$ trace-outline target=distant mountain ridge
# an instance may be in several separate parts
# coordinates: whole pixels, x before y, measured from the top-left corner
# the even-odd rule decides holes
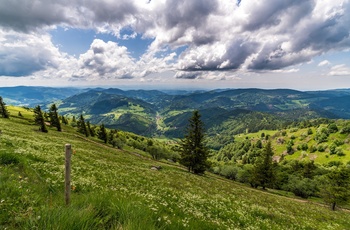
[[[0,94],[4,99],[6,103],[19,106],[24,106],[33,107],[39,104],[47,103],[51,103],[56,100],[63,99],[73,95],[81,93],[86,91],[89,89],[66,87],[51,87],[29,86],[18,86],[14,87],[0,87]]]
[[[125,130],[148,136],[159,135],[165,135],[169,137],[179,137],[183,136],[185,126],[193,110],[200,110],[202,118],[206,125],[207,132],[213,139],[218,138],[218,134],[232,135],[242,132],[256,131],[261,128],[266,129],[280,128],[285,123],[317,118],[350,118],[350,89],[343,89],[319,91],[300,91],[288,89],[259,89],[255,88],[245,89],[224,89],[205,91],[177,91],[168,92],[159,90],[123,90],[116,88],[98,88],[84,89],[62,88],[32,87],[18,87],[13,89],[0,88],[0,94],[6,99],[15,100],[22,96],[24,100],[34,99],[30,102],[40,102],[48,105],[53,102],[57,104],[61,115],[76,116],[83,114],[86,119],[95,124],[104,123],[107,127]]]

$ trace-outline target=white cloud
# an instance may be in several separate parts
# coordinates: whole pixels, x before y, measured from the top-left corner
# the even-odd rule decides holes
[[[5,31],[0,29],[0,39],[1,43],[0,50],[0,76],[27,76],[32,74],[35,72],[48,68],[57,68],[60,62],[61,55],[58,49],[51,43],[51,39],[49,35],[44,33],[31,33],[27,34],[11,31]]]
[[[0,76],[38,76],[89,80],[96,79],[143,78],[150,74],[168,71],[178,71],[175,78],[196,78],[215,79],[214,74],[219,79],[226,79],[229,75],[223,75],[222,71],[230,73],[237,71],[255,71],[296,72],[295,65],[311,61],[314,57],[328,52],[349,49],[350,45],[350,0],[319,1],[315,0],[271,0],[268,4],[259,0],[234,1],[204,0],[163,0],[155,1],[123,0],[117,1],[103,0],[99,1],[89,0],[85,1],[75,0],[51,1],[42,0],[30,1],[13,0],[0,2],[0,55],[7,57],[0,61]],[[138,60],[133,60],[126,47],[121,46],[114,42],[105,42],[101,40],[94,40],[89,50],[77,59],[62,53],[53,45],[50,36],[44,31],[57,26],[94,29],[96,31],[115,34],[119,39],[133,39],[137,34],[154,39],[147,52]],[[338,75],[347,71],[345,67],[334,66],[329,75]],[[180,56],[172,52],[179,47],[187,47]],[[120,31],[125,28],[131,31],[130,35],[120,35]],[[325,59],[319,66],[330,65]]]
[[[344,64],[340,64],[342,65],[336,65],[332,67],[329,73],[330,76],[350,76],[350,67],[349,67]]]
[[[327,60],[323,60],[325,61],[322,61],[317,65],[321,67],[322,66],[329,66],[331,63]]]

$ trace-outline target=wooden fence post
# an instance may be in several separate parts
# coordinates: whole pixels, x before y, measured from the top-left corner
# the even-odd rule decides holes
[[[65,147],[65,201],[66,205],[69,205],[70,201],[71,185],[71,152],[72,154],[71,146],[70,144],[66,144]]]

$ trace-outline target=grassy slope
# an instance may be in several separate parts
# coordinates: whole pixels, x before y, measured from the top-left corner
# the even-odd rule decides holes
[[[286,148],[288,141],[294,136],[295,138],[293,148],[295,153],[285,156],[285,159],[294,159],[298,160],[307,159],[315,161],[315,163],[323,164],[327,163],[331,161],[339,161],[345,163],[350,162],[350,134],[331,133],[327,139],[327,141],[319,144],[315,141],[315,137],[317,129],[314,127],[312,127],[313,134],[307,135],[308,128],[303,128],[295,130],[295,128],[290,129],[286,129],[286,136],[282,136],[280,130],[262,130],[256,133],[242,134],[235,136],[237,141],[242,141],[248,137],[248,139],[255,140],[261,139],[261,134],[270,135],[272,141],[272,145],[275,151],[275,156],[281,156],[282,154],[286,154]],[[344,144],[338,147],[344,152],[345,156],[339,156],[336,154],[330,155],[329,147],[336,139],[340,140],[344,142]],[[304,143],[308,144],[308,147],[321,145],[326,147],[325,152],[314,151],[316,152],[311,153],[309,149],[305,151],[297,149],[297,146]],[[277,141],[282,138],[284,140],[283,144]],[[326,125],[322,125],[319,127],[327,127]]]
[[[64,133],[51,130],[47,134],[38,132],[36,127],[29,121],[13,117],[9,119],[0,119],[0,128],[2,132],[0,139],[0,153],[8,153],[18,156],[21,163],[12,166],[0,165],[0,211],[0,228],[5,227],[12,229],[37,227],[41,229],[88,229],[92,228],[110,229],[229,229],[238,228],[263,229],[350,229],[350,213],[343,211],[333,212],[323,206],[269,194],[263,191],[251,189],[236,183],[208,174],[201,176],[193,175],[178,167],[157,162],[105,146],[95,140],[87,141],[69,127],[64,127]],[[72,157],[72,183],[74,187],[72,203],[69,207],[64,206],[63,198],[64,146],[67,142],[72,144],[75,153]],[[150,169],[152,165],[160,165],[164,168],[158,172]],[[24,110],[22,114],[31,117]],[[12,110],[10,114],[17,114]]]

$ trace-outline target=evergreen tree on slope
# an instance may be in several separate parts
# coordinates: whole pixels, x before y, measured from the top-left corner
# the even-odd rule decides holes
[[[180,161],[183,165],[187,167],[189,171],[196,174],[200,174],[204,173],[209,166],[208,157],[209,153],[207,148],[205,147],[204,140],[204,125],[200,118],[201,117],[198,111],[194,111],[191,118],[189,119],[189,123],[187,129],[187,133],[184,138],[181,142],[181,157]]]

